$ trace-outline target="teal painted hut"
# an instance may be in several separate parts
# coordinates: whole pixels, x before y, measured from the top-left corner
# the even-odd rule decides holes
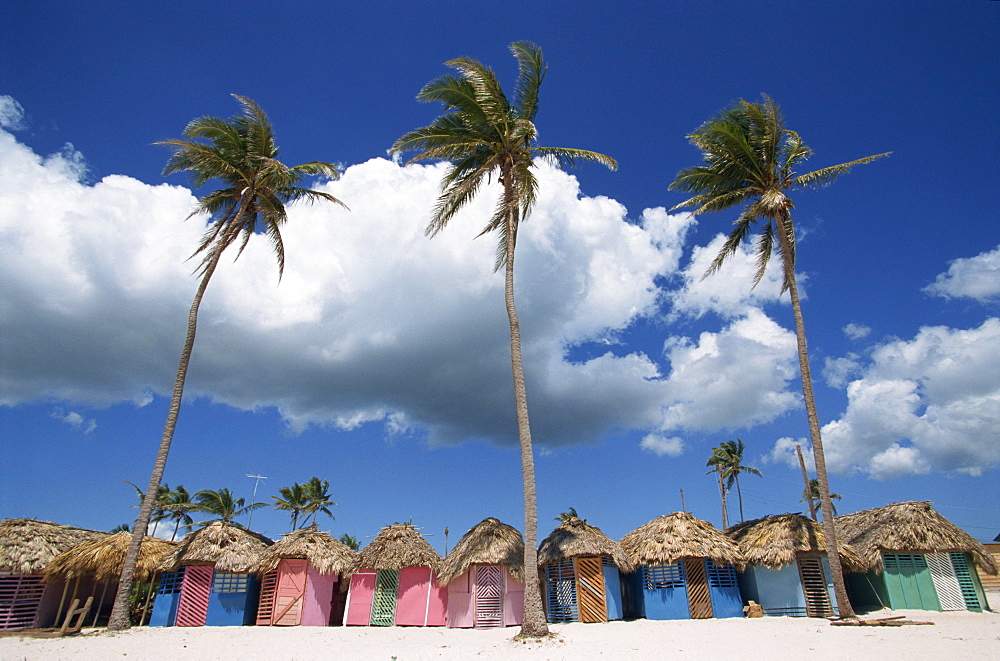
[[[978,573],[993,575],[998,573],[997,563],[984,546],[967,533],[934,510],[930,502],[911,502],[893,504],[838,517],[834,520],[839,533],[861,556],[865,572],[846,575],[849,598],[858,611],[881,608],[945,611],[963,610],[980,611],[989,607]]]

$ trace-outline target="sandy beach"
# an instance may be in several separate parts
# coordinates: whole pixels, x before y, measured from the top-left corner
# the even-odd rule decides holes
[[[884,611],[863,616],[870,619],[901,615],[911,620],[935,622],[930,626],[876,627],[841,627],[816,619],[779,617],[758,619],[647,621],[549,625],[555,636],[548,641],[524,643],[512,640],[518,628],[482,630],[388,627],[263,627],[137,628],[120,634],[91,629],[77,637],[57,639],[0,638],[0,656],[5,661],[24,659],[346,659],[416,661],[427,659],[468,659],[541,660],[689,658],[802,659],[886,658],[891,659],[1000,659],[1000,612],[968,612]]]

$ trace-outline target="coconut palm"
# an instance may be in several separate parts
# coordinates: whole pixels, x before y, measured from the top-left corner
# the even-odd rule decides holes
[[[712,449],[712,454],[705,466],[715,466],[719,472],[720,479],[725,480],[725,489],[730,491],[734,483],[737,488],[741,523],[744,519],[742,497],[739,482],[739,474],[744,473],[761,476],[761,472],[755,468],[743,465],[742,460],[745,448],[742,440],[738,438],[734,441],[726,441]]]
[[[339,541],[349,548],[356,551],[360,549],[361,544],[359,540],[355,537],[346,533],[341,535],[341,537],[337,539]]]
[[[802,387],[819,483],[824,527],[830,550],[830,562],[837,600],[845,616],[855,616],[847,598],[837,549],[826,467],[809,366],[804,324],[795,277],[795,234],[788,191],[827,184],[857,165],[868,163],[887,154],[878,154],[803,174],[794,172],[812,153],[797,133],[786,128],[779,108],[766,94],[760,104],[741,101],[700,127],[687,137],[702,152],[703,164],[680,171],[670,188],[695,194],[691,198],[673,208],[694,207],[694,214],[721,211],[737,205],[743,205],[733,230],[705,276],[718,271],[726,259],[734,254],[760,223],[756,246],[757,264],[754,286],[762,279],[772,253],[779,254],[784,277],[782,292],[789,291],[794,316]]]
[[[192,524],[193,520],[189,514],[195,507],[195,503],[191,501],[190,493],[182,486],[178,485],[179,486],[170,491],[166,506],[167,513],[167,518],[173,519],[176,524],[171,537],[171,541],[175,541],[178,530],[181,525],[188,527]]]
[[[237,258],[253,235],[260,233],[267,236],[276,255],[280,279],[284,266],[284,250],[280,230],[287,218],[285,205],[297,201],[313,202],[323,200],[342,205],[340,201],[326,193],[299,187],[299,183],[307,176],[336,177],[340,174],[334,165],[320,161],[289,167],[279,161],[271,123],[262,109],[249,98],[234,95],[244,112],[229,119],[207,116],[192,120],[184,130],[184,138],[162,141],[173,152],[164,170],[165,175],[187,171],[195,188],[199,189],[213,180],[221,181],[222,187],[203,196],[191,215],[208,214],[210,220],[207,230],[193,255],[203,255],[198,270],[201,278],[189,312],[186,338],[181,353],[166,422],[145,497],[125,560],[108,629],[121,630],[130,627],[127,606],[139,546],[148,524],[175,430],[191,354],[195,340],[198,310],[210,280],[224,251],[238,243]]]
[[[216,518],[197,523],[203,526],[219,521],[228,524],[232,523],[235,518],[252,511],[265,507],[267,503],[252,503],[247,505],[244,498],[235,498],[233,493],[227,488],[222,488],[218,490],[200,490],[195,495],[195,505],[193,511],[215,515]]]
[[[159,523],[169,517],[167,507],[169,502],[171,491],[168,484],[163,484],[158,487],[149,520],[153,522],[153,529],[150,535],[155,536]],[[123,480],[128,484],[134,488],[137,494],[138,502],[135,506],[141,508],[145,498],[144,492],[136,485],[128,480]]]
[[[429,102],[441,101],[446,112],[429,125],[400,137],[391,148],[391,152],[417,151],[410,161],[443,160],[451,164],[442,181],[442,188],[426,232],[434,237],[484,186],[496,180],[500,188],[496,210],[479,235],[496,231],[499,235],[494,271],[505,268],[505,299],[510,331],[512,371],[521,456],[525,507],[525,609],[521,634],[540,637],[548,632],[542,607],[536,563],[537,515],[533,455],[521,353],[520,332],[514,298],[514,254],[519,223],[528,217],[537,196],[537,182],[533,172],[534,158],[542,157],[567,166],[580,161],[595,161],[614,169],[617,163],[605,154],[577,149],[541,147],[535,144],[537,133],[534,121],[538,108],[538,92],[546,71],[540,47],[525,41],[512,43],[510,48],[519,65],[513,100],[507,98],[493,71],[476,60],[464,57],[447,62],[459,75],[445,75],[426,84],[416,98]]]
[[[809,488],[803,490],[802,499],[798,502],[802,503],[807,502],[812,503],[820,498],[819,484],[817,479],[814,478],[809,480]],[[836,493],[829,493],[831,500],[841,500],[842,496]],[[837,514],[837,508],[831,503],[832,511],[835,517]],[[812,508],[811,503],[809,508]],[[813,517],[815,521],[815,515]]]
[[[310,516],[315,524],[319,513],[325,514],[331,518],[334,518],[328,506],[337,504],[330,500],[329,487],[329,481],[320,479],[314,476],[303,487],[306,498],[306,502],[303,512],[306,516],[304,521],[304,525],[308,523]]]
[[[275,501],[274,508],[291,512],[291,530],[296,530],[298,520],[308,504],[308,499],[304,486],[294,482],[291,487],[284,487],[279,489],[279,495],[271,497]]]
[[[563,523],[569,520],[579,518],[577,512],[574,507],[569,507],[566,512],[561,513],[554,519],[562,523]]]

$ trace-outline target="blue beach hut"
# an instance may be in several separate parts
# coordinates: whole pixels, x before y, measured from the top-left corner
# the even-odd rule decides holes
[[[737,581],[736,566],[743,566],[743,558],[736,543],[709,523],[682,511],[657,518],[629,533],[620,541],[622,549],[637,569],[625,578],[626,614],[631,617],[643,617],[651,620],[741,617],[743,604]]]

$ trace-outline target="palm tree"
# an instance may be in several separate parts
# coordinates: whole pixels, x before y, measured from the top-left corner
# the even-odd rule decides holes
[[[761,472],[755,468],[743,465],[742,460],[745,448],[742,440],[737,437],[736,441],[725,441],[718,447],[712,449],[713,454],[709,459],[706,466],[716,466],[719,471],[720,478],[725,480],[727,490],[731,489],[734,484],[737,488],[741,522],[744,520],[742,498],[739,482],[739,474],[744,473],[761,476]]]
[[[499,239],[494,270],[505,267],[505,298],[510,334],[512,372],[521,457],[525,510],[525,607],[521,636],[540,637],[549,633],[543,614],[537,568],[537,510],[533,454],[521,352],[520,333],[514,298],[514,261],[518,224],[528,217],[537,196],[537,182],[533,173],[534,157],[544,157],[563,165],[572,165],[579,161],[595,161],[615,169],[615,160],[600,153],[576,149],[540,147],[534,144],[537,134],[534,121],[538,108],[538,94],[546,69],[539,46],[525,41],[511,43],[510,50],[519,63],[513,103],[505,94],[493,71],[476,60],[464,57],[447,62],[459,75],[446,75],[427,83],[417,96],[418,100],[443,103],[446,112],[431,124],[402,136],[392,145],[391,152],[417,151],[410,161],[445,160],[452,165],[442,179],[442,189],[426,232],[434,237],[494,177],[501,187],[497,206],[480,235],[498,231]]]
[[[219,521],[230,525],[235,518],[249,512],[265,507],[267,503],[252,503],[247,505],[244,498],[234,498],[234,494],[227,488],[216,490],[201,490],[196,493],[194,511],[207,513],[215,516],[216,518],[205,521],[198,522],[198,525],[206,525]]]
[[[249,98],[234,95],[244,112],[229,119],[207,116],[192,120],[184,130],[184,138],[163,141],[173,152],[163,173],[189,172],[196,190],[217,178],[223,187],[202,196],[191,216],[207,212],[211,221],[201,242],[192,256],[204,254],[198,270],[201,276],[188,316],[187,332],[179,362],[167,418],[147,490],[126,556],[108,628],[112,630],[129,629],[128,601],[140,544],[145,533],[165,467],[179,412],[186,376],[195,339],[198,310],[210,280],[224,251],[238,242],[237,258],[255,233],[266,234],[276,254],[280,276],[283,272],[284,254],[280,228],[287,219],[285,205],[299,200],[310,202],[325,200],[344,205],[328,193],[298,187],[304,176],[338,177],[340,172],[331,163],[315,162],[289,167],[280,162],[271,124],[263,110]]]
[[[320,479],[314,476],[303,486],[306,499],[306,504],[303,512],[307,515],[304,524],[312,517],[313,523],[315,523],[319,513],[327,514],[331,519],[334,518],[328,507],[337,504],[330,500],[329,487],[329,481]]]
[[[275,502],[274,509],[289,511],[292,517],[291,530],[296,530],[298,519],[305,509],[308,503],[308,499],[304,487],[298,483],[294,483],[291,487],[284,487],[279,489],[279,496],[271,496]]]
[[[713,454],[705,466],[715,466],[709,471],[705,475],[716,474],[719,486],[721,505],[721,514],[722,530],[728,529],[727,503],[726,498],[727,490],[723,479],[721,465],[711,463],[717,457]]]
[[[164,519],[169,518],[168,509],[171,491],[168,484],[163,484],[158,487],[149,520],[155,523],[151,535],[155,536],[159,523]],[[144,492],[136,485],[128,480],[123,480],[128,484],[134,488],[137,494],[138,502],[135,506],[141,508],[145,498]]]
[[[696,194],[674,208],[694,207],[694,214],[721,211],[737,205],[744,205],[726,242],[705,275],[713,274],[748,239],[757,223],[762,223],[757,242],[757,269],[754,286],[761,280],[773,251],[780,256],[784,276],[782,293],[789,291],[794,316],[802,387],[819,483],[824,527],[836,597],[844,617],[855,617],[846,594],[836,541],[825,460],[809,365],[804,324],[795,277],[795,235],[791,211],[793,207],[787,191],[827,184],[857,165],[868,163],[887,154],[879,154],[803,174],[793,171],[813,153],[796,133],[785,127],[780,109],[766,94],[760,103],[739,102],[700,127],[687,137],[702,153],[704,163],[681,171],[669,188]]]
[[[170,491],[169,497],[166,507],[168,513],[167,518],[175,520],[175,527],[170,540],[174,541],[177,533],[181,525],[188,527],[192,524],[193,520],[188,513],[195,508],[195,503],[191,501],[189,492],[182,486],[178,484],[178,487]]]
[[[574,507],[569,507],[567,511],[559,514],[555,519],[561,523],[563,523],[572,519],[579,519],[577,512]]]
[[[349,548],[356,551],[360,549],[360,541],[355,537],[351,535],[345,533],[337,540],[339,541]]]
[[[809,488],[803,490],[802,499],[798,502],[802,503],[807,502],[811,503],[816,500],[820,499],[819,483],[817,479],[809,479]],[[837,508],[832,504],[832,500],[842,500],[842,495],[835,493],[829,493],[833,515],[837,515]]]

